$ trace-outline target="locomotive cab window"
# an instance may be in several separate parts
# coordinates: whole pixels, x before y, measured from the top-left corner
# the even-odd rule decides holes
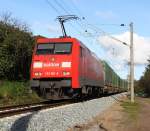
[[[39,44],[37,45],[37,49],[36,54],[52,54],[54,49],[54,44],[49,44],[45,43],[47,44]]]
[[[53,53],[58,54],[70,54],[71,52],[71,44],[69,43],[62,43],[64,44],[60,43],[56,43],[58,44],[55,44],[55,51],[54,49],[55,52]]]
[[[37,48],[36,53],[37,55],[52,54],[70,54],[71,52],[72,43],[42,43],[40,44],[41,43],[37,44]]]

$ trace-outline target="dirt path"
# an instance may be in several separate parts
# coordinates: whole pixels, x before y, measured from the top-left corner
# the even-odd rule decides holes
[[[138,101],[140,103],[141,107],[141,109],[139,113],[139,117],[137,122],[137,126],[136,127],[137,131],[150,131],[150,98],[148,99],[144,98],[146,99],[142,98],[139,98]]]
[[[68,131],[150,131],[150,99],[142,98],[137,98],[138,108],[137,108],[130,110],[124,108],[120,102],[116,103],[110,108],[106,111],[93,119],[93,120],[88,122],[87,124],[77,125],[72,128],[73,129],[68,129]]]

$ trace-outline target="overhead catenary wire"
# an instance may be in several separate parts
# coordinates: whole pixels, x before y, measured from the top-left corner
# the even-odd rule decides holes
[[[62,6],[66,4],[62,2],[63,3],[59,3],[58,0],[54,0],[54,1],[66,14],[70,15],[72,13],[69,13],[73,11],[69,11],[65,9],[66,8]],[[85,30],[82,26],[83,25],[79,25],[81,24],[77,21],[77,23],[81,28]],[[70,23],[73,28],[74,26]]]
[[[92,28],[95,31],[96,31],[98,37],[99,36],[99,34],[102,34],[108,36],[108,35],[112,37],[109,38],[114,39],[116,41],[120,42],[124,44],[123,41],[120,40],[112,36],[101,29],[99,29],[97,27],[94,26],[94,28]],[[112,63],[112,61],[106,58],[105,58],[107,62],[111,65],[111,67],[113,67],[113,69],[118,70],[116,67],[116,66],[114,66],[114,62]],[[93,35],[91,35],[92,38],[94,38],[94,36]],[[90,24],[93,27],[93,25]],[[115,65],[117,65],[117,64],[115,64]],[[100,43],[98,42],[98,43]],[[125,44],[126,45],[126,43]],[[108,62],[109,61],[109,62]],[[116,62],[115,63],[116,63]],[[118,62],[117,62],[118,63]]]
[[[121,41],[121,40],[114,37],[108,33],[104,31],[100,28],[96,26],[91,24],[88,24],[89,23],[86,18],[85,16],[84,19],[80,19],[83,21],[81,21],[84,25],[89,27],[89,25],[90,25],[90,28],[95,31],[97,36],[99,36],[99,34],[104,34],[102,35],[107,36],[112,39],[120,43],[121,43],[126,46],[130,46],[128,44],[123,41]],[[78,8],[76,8],[76,11],[79,12],[80,16],[81,14]],[[116,70],[115,66],[112,65],[115,65],[111,63],[110,65],[115,68]],[[71,5],[76,5],[71,1],[69,1],[73,4]],[[94,37],[97,38],[95,36],[91,34],[92,36],[93,39]],[[113,25],[118,25],[116,24],[110,24]],[[121,25],[117,24],[120,26],[123,26]]]
[[[63,6],[64,5],[60,3],[56,0],[53,1],[63,10],[63,11],[69,15],[70,15],[70,11],[69,13]]]
[[[64,7],[63,5],[65,5],[64,1],[61,1],[61,3],[58,2],[58,0],[54,0],[54,1],[64,12],[67,13],[68,15],[70,15],[70,12],[72,12],[72,11],[70,11],[69,9],[67,10]],[[82,29],[85,30],[85,28],[77,21],[77,23]],[[68,10],[69,10],[69,11]]]
[[[56,12],[58,13],[56,14],[60,14],[59,10],[57,10],[57,9],[49,0],[45,0],[48,5]]]
[[[83,14],[82,13],[75,4],[72,0],[68,1],[70,2],[72,6],[78,13],[79,14],[81,14],[79,15],[83,17],[81,18],[85,18]]]
[[[54,5],[50,0],[45,0],[48,5],[60,16],[62,13],[60,10],[58,10],[56,6],[55,7],[55,3]],[[61,6],[59,2],[59,5],[57,0],[57,6],[58,4],[60,8],[65,11],[65,13],[69,14],[70,13],[66,11],[63,6]],[[74,26],[70,23],[68,24],[72,26],[71,27],[75,29],[76,31],[77,29],[77,33],[78,31],[80,35],[80,31]],[[55,2],[56,2],[56,1],[55,0]]]
[[[130,46],[128,44],[123,41],[122,42],[119,38],[118,40],[117,38],[112,36],[108,33],[104,31],[100,28],[91,24],[86,24],[89,26],[94,30],[97,32],[99,32],[105,35],[106,36],[107,36],[114,40],[123,44],[127,46]]]
[[[68,9],[70,13],[74,14],[76,12],[72,11],[72,10],[69,4],[68,5],[68,1],[67,4],[65,0],[61,0],[61,5],[62,3],[65,7],[66,9],[67,7],[67,11]],[[69,0],[69,1],[70,1],[71,0]]]
[[[57,6],[56,8],[54,4],[51,4],[53,3],[48,0],[46,0],[46,1],[50,7],[54,10],[55,10],[55,12],[59,15],[63,12],[60,12],[57,8]],[[55,4],[57,4],[59,7],[60,8],[66,13],[69,15],[71,14],[64,8],[62,4],[57,1],[59,0],[54,0]],[[85,31],[88,31],[80,24],[77,20],[77,24]],[[80,34],[82,35],[80,31],[74,26],[70,23],[70,24],[74,29],[75,27],[75,31],[76,29],[79,33]],[[65,5],[65,3],[63,3],[65,1],[60,1]],[[69,11],[72,12],[72,10]],[[72,3],[73,5],[73,2]],[[77,9],[77,8],[76,7],[76,9]]]
[[[83,19],[82,18],[79,24],[78,20],[76,23],[87,33],[88,31],[87,27],[88,28],[90,27],[91,29],[96,31],[97,35],[99,34],[103,34],[103,35],[107,36],[112,39],[125,45],[127,45],[126,43],[112,36],[108,33],[104,31],[100,28],[94,25],[90,24],[88,24],[88,22],[85,18],[84,16],[84,21],[86,21],[86,23],[83,23]],[[58,15],[62,14],[62,11],[65,12],[67,14],[69,14],[73,12],[71,8],[67,8],[67,10],[66,10],[65,6],[66,8],[66,2],[65,4],[64,0],[61,1],[61,3],[57,0],[52,1],[54,2],[56,3],[51,3],[53,2],[48,0],[46,0],[46,1],[53,10],[55,10],[55,11]],[[75,5],[72,1],[70,1],[72,4],[77,13],[81,15],[79,16],[83,16],[81,12]],[[73,25],[71,24],[73,23],[69,23],[73,29],[74,27],[75,29],[75,31],[76,29],[78,33],[82,35],[80,31]],[[83,25],[81,24],[82,22],[83,24]],[[58,7],[59,7],[59,9],[57,8]],[[60,9],[62,10],[61,12]],[[93,36],[95,36],[94,34]],[[56,6],[57,5],[57,7]]]
[[[125,42],[118,39],[112,36],[108,33],[104,31],[98,27],[95,26],[91,24],[85,24],[87,25],[91,25],[89,26],[96,28],[93,30],[97,29],[96,30],[109,37],[112,39],[125,45],[128,46],[130,45],[126,45],[128,44],[126,43]],[[82,13],[81,12],[73,2],[73,1],[70,0],[71,4],[72,6],[73,4],[73,6],[80,15],[82,16]],[[108,24],[111,25],[120,25],[118,24]],[[83,15],[84,20],[87,22],[87,21]],[[79,23],[81,27],[82,28],[83,28],[81,24]],[[64,1],[61,3],[66,3]],[[103,25],[105,25],[104,23]],[[122,26],[121,24],[120,26]],[[86,29],[85,31],[87,31]],[[57,1],[58,0],[56,0],[56,1]],[[82,21],[81,20],[81,22],[82,22]]]

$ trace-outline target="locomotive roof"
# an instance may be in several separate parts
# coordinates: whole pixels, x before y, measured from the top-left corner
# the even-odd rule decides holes
[[[84,43],[76,38],[71,37],[67,37],[53,38],[48,38],[41,36],[43,37],[38,37],[37,42],[37,43],[41,43],[54,42],[52,41],[57,42],[69,42],[76,41],[80,43],[80,45],[88,50],[89,50],[89,51],[91,54],[92,55],[98,60],[100,60],[100,58],[98,58],[96,54],[89,49]]]
[[[80,41],[78,39],[70,37],[66,37],[54,38],[43,38],[41,37],[37,39],[37,43],[41,43],[54,42],[52,41],[57,42],[66,42],[66,41],[70,42],[75,41]]]

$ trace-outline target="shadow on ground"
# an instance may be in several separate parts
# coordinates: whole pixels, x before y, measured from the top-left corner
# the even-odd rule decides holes
[[[11,131],[27,131],[29,122],[30,122],[30,120],[36,113],[37,115],[37,111],[35,112],[33,112],[33,113],[26,116],[24,116],[16,120],[12,126],[10,130]]]

